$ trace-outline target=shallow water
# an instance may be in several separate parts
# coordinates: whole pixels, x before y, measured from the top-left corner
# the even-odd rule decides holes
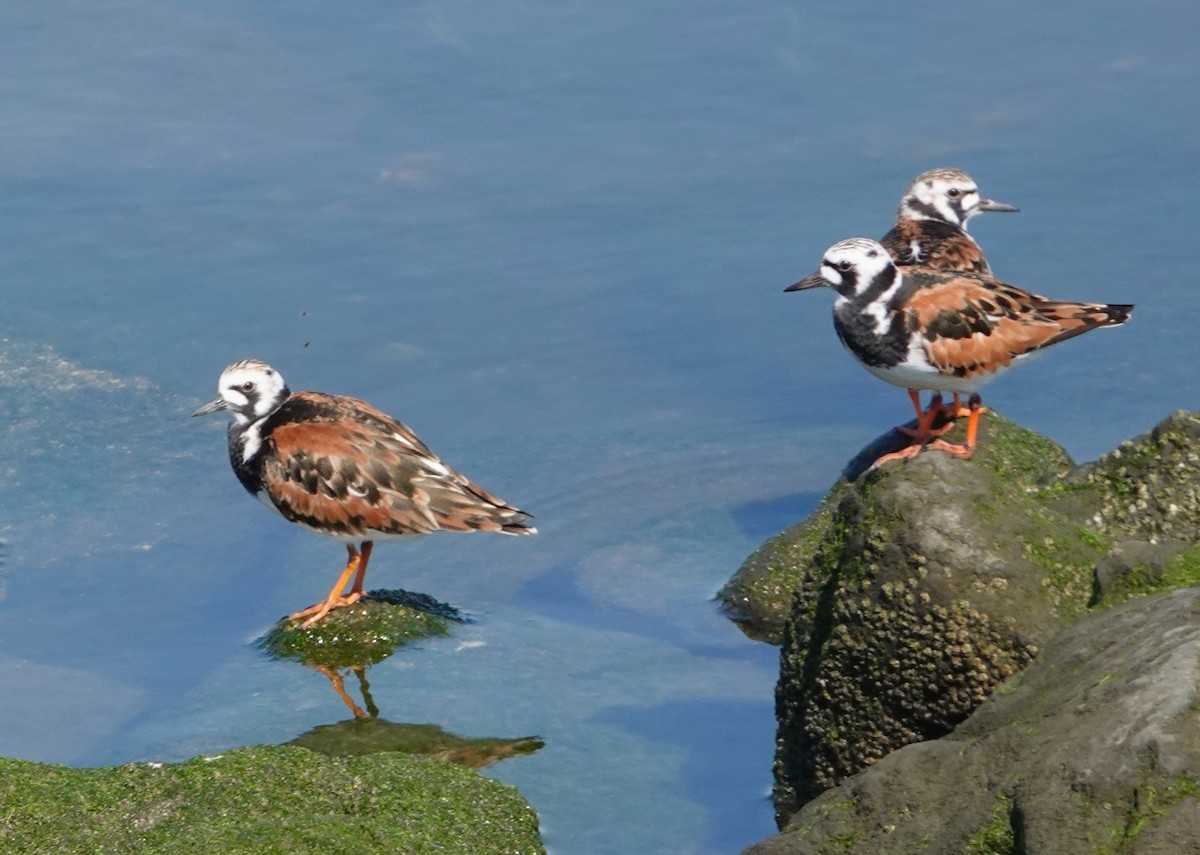
[[[836,239],[887,231],[900,192],[915,173],[939,164],[967,168],[987,194],[1023,209],[972,223],[999,276],[1051,295],[1140,304],[1128,327],[1076,340],[987,388],[987,403],[1090,459],[1196,399],[1192,248],[1200,89],[1194,43],[1200,12],[1189,2],[1022,4],[906,11],[832,4],[450,2],[260,7],[225,2],[42,3],[0,10],[6,132],[0,136],[0,267],[5,309],[1,345],[0,612],[0,754],[81,765],[182,757],[248,743],[282,742],[350,715],[324,677],[295,663],[266,661],[251,643],[284,612],[315,600],[341,567],[342,547],[279,521],[246,497],[228,469],[220,420],[189,420],[227,362],[251,355],[272,361],[295,387],[359,395],[402,418],[455,467],[538,517],[537,538],[441,537],[379,546],[368,583],[427,592],[472,613],[474,622],[371,668],[373,698],[388,721],[437,724],[465,736],[544,737],[543,751],[490,766],[486,773],[519,786],[540,814],[554,853],[726,853],[768,834],[774,650],[745,639],[715,612],[709,598],[762,539],[804,514],[863,443],[909,415],[904,394],[871,378],[841,352],[829,324],[829,294],[783,295]]]

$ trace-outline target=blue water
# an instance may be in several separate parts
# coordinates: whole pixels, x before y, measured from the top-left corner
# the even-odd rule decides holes
[[[452,465],[538,517],[537,538],[439,536],[378,548],[369,583],[426,592],[472,613],[475,622],[372,668],[371,691],[387,720],[435,723],[466,736],[544,736],[545,749],[486,770],[520,788],[538,811],[553,853],[730,853],[768,834],[774,649],[747,641],[715,612],[709,598],[763,538],[805,514],[860,445],[910,414],[904,394],[869,377],[840,351],[829,322],[830,294],[782,294],[836,239],[885,233],[904,184],[939,164],[968,169],[986,194],[1023,208],[972,223],[998,275],[1051,296],[1139,303],[1129,326],[1071,342],[987,388],[987,403],[1089,459],[1196,399],[1195,176],[1200,134],[1200,8],[1193,2],[1083,2],[938,5],[695,2],[262,4],[131,2],[49,2],[0,8],[0,282],[5,310],[0,325],[0,754],[81,765],[178,758],[248,743],[279,742],[349,715],[323,677],[294,663],[266,661],[251,643],[283,613],[316,600],[341,566],[342,547],[280,521],[243,494],[227,466],[221,420],[189,420],[227,362],[251,355],[271,361],[295,387],[358,395],[405,420]]]

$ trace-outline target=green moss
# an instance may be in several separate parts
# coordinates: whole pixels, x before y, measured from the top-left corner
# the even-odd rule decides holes
[[[329,853],[544,853],[537,831],[537,817],[516,790],[463,768],[435,760],[395,754],[335,759],[300,748],[259,746],[175,764],[141,764],[83,770],[0,758],[0,851],[14,855],[41,853],[126,853],[197,855],[236,852]]]
[[[1119,448],[1097,461],[1087,474],[1086,480],[1096,488],[1100,498],[1095,516],[1098,526],[1104,530],[1143,540],[1165,538],[1192,541],[1200,524],[1200,456],[1196,453],[1200,438],[1200,414],[1179,412],[1166,419],[1147,434],[1122,444]]]
[[[975,459],[989,469],[1003,481],[1015,482],[1031,490],[1052,482],[1052,478],[1064,476],[1074,464],[1063,448],[1052,440],[991,412],[982,417],[989,422],[986,441],[981,441]],[[955,431],[963,430],[965,439],[965,427],[956,426]]]
[[[968,840],[964,855],[1012,855],[1015,851],[1015,841],[1012,823],[1012,799],[1002,793],[998,798],[989,821],[974,835]]]
[[[340,668],[372,665],[388,657],[396,648],[423,638],[446,635],[449,631],[448,618],[441,614],[392,601],[382,595],[386,592],[373,592],[352,606],[333,610],[321,621],[309,629],[301,629],[300,621],[283,618],[259,642],[260,647],[272,657],[297,661],[307,665]]]
[[[781,643],[784,623],[791,608],[792,592],[805,583],[808,569],[816,559],[827,536],[827,531],[839,500],[846,487],[845,482],[839,482],[830,491],[813,513],[802,522],[771,538],[745,561],[737,572],[715,596],[725,613],[750,638],[774,644]]]
[[[1150,775],[1148,771],[1144,777],[1145,781],[1135,792],[1121,824],[1112,830],[1110,843],[1098,851],[1096,855],[1117,855],[1128,850],[1133,841],[1154,822],[1162,817],[1176,804],[1185,800],[1200,801],[1200,781],[1185,774],[1177,777],[1164,789],[1160,790],[1148,782]]]
[[[1034,524],[1029,531],[1023,547],[1025,556],[1029,561],[1045,571],[1043,583],[1054,605],[1065,617],[1074,618],[1085,612],[1093,596],[1095,564],[1111,549],[1107,538],[1081,526],[1068,523],[1055,514],[1043,511],[1033,515]]]
[[[1146,563],[1137,565],[1116,579],[1111,587],[1096,605],[1100,608],[1105,608],[1132,598],[1172,590],[1200,585],[1200,544],[1188,548],[1171,558],[1162,569],[1161,573]]]

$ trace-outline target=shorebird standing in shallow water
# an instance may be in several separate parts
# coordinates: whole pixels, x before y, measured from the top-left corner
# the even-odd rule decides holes
[[[926,447],[943,450],[967,460],[974,452],[979,418],[983,410],[978,389],[1024,358],[1047,347],[1099,327],[1120,325],[1129,318],[1133,305],[1070,302],[1047,299],[987,276],[914,268],[899,270],[883,245],[871,239],[857,238],[838,242],[826,252],[819,270],[784,290],[792,292],[826,286],[837,292],[833,313],[836,332],[853,357],[873,375],[908,390],[919,415],[916,431],[908,431],[914,442],[902,451],[882,456],[875,464],[911,457]],[[958,447],[937,438],[932,426],[944,391],[970,395],[966,443]],[[917,391],[930,390],[936,393],[928,411],[921,413]]]
[[[245,489],[291,521],[345,543],[349,560],[326,600],[288,616],[304,620],[303,628],[314,625],[333,609],[353,604],[364,595],[363,582],[374,540],[396,540],[439,531],[490,531],[513,535],[534,534],[531,516],[504,502],[445,465],[406,425],[356,398],[312,392],[291,393],[279,372],[262,361],[250,359],[230,364],[219,377],[219,396],[193,413],[197,416],[227,410],[233,418],[228,430],[230,463]],[[353,575],[350,592],[341,593]]]

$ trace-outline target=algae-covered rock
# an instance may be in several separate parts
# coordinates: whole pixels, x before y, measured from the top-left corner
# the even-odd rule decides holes
[[[926,453],[904,464],[887,466],[834,488],[819,538],[801,528],[801,541],[816,545],[799,566],[789,619],[785,625],[777,703],[776,808],[781,820],[810,798],[903,745],[946,734],[984,700],[994,687],[1027,665],[1043,643],[1085,609],[1092,593],[1092,568],[1105,551],[1104,540],[1056,511],[1042,493],[1070,470],[1070,460],[1059,447],[1009,422],[992,416],[974,459],[964,462],[941,453]],[[788,532],[772,544],[776,558],[785,553]]]
[[[945,735],[968,716],[1000,683],[1023,668],[1048,640],[1088,610],[1130,597],[1200,582],[1200,554],[1195,549],[1200,468],[1200,418],[1182,412],[1094,464],[1078,468],[1057,444],[992,414],[983,419],[977,455],[965,462],[935,451],[868,472],[868,463],[897,438],[887,435],[860,454],[811,517],[767,542],[721,592],[727,611],[759,636],[783,642],[777,691],[776,809],[781,823],[808,800],[904,745]]]
[[[1100,495],[1093,522],[1098,528],[1154,542],[1164,538],[1195,542],[1200,531],[1200,413],[1180,411],[1165,420],[1148,433],[1126,442],[1086,469],[1083,481]]]
[[[283,617],[259,642],[259,646],[272,657],[297,661],[303,664],[335,669],[376,664],[389,656],[399,647],[424,638],[447,635],[450,622],[462,622],[463,618],[456,609],[426,596],[400,591],[372,591],[353,605],[333,610],[321,621],[305,630],[299,621]]]
[[[10,855],[133,853],[188,855],[224,855],[237,852],[337,853],[480,854],[543,853],[536,815],[516,790],[458,765],[404,754],[384,753],[361,757],[331,757],[293,746],[243,748],[178,764],[145,764],[85,769],[0,759],[0,850]]]
[[[1183,855],[1196,852],[1200,832],[1200,588],[1135,599],[1085,616],[1050,641],[1034,663],[995,693],[949,736],[904,747],[801,807],[781,833],[746,850],[745,855],[905,855],[915,852],[1064,855]]]
[[[859,493],[865,478],[873,481],[881,472],[867,473],[871,461],[908,440],[893,430],[867,446],[847,465],[845,472],[810,517],[772,538],[752,554],[716,596],[723,608],[751,637],[779,644],[783,640],[784,625],[791,611],[793,593],[812,584],[814,566],[820,563],[819,554],[828,556],[830,533],[844,524],[834,513],[847,493]],[[1027,492],[1063,493],[1062,487],[1049,487],[1060,482],[1072,471],[1073,462],[1061,447],[1047,438],[1019,426],[992,413],[981,422],[980,449],[966,471],[958,472],[955,479],[966,490],[979,473],[1004,486],[1004,495],[991,499],[986,489],[971,489],[971,496],[981,514],[994,516],[1004,509],[998,503]],[[890,464],[881,471],[892,478],[909,470],[904,465]],[[922,455],[916,460],[922,463],[945,456],[936,452]]]

